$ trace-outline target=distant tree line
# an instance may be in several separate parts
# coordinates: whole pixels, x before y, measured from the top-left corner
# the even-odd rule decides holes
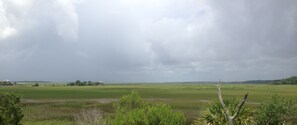
[[[24,81],[17,81],[15,82],[24,83],[37,83],[35,82],[42,83],[52,83],[52,81],[48,81],[36,80],[26,80]]]
[[[297,76],[293,76],[285,79],[279,80],[278,80],[274,82],[273,83],[273,84],[277,84],[290,85],[297,85]]]
[[[16,82],[6,81],[0,81],[0,86],[11,86],[16,84]]]
[[[74,82],[67,83],[67,86],[96,86],[103,85],[105,84],[101,81],[97,82],[87,81],[82,82],[79,80],[77,80]]]

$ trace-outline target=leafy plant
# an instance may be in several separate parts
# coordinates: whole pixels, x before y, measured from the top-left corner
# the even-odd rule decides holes
[[[138,92],[134,91],[132,91],[130,95],[126,95],[121,98],[119,102],[119,103],[114,104],[114,106],[116,109],[116,111],[120,112],[124,112],[132,110],[132,109],[141,108],[145,107],[146,104],[142,99]]]
[[[124,96],[119,100],[121,101],[113,106],[116,108],[116,113],[114,117],[114,118],[108,120],[108,123],[112,125],[181,125],[185,124],[185,118],[183,114],[179,112],[173,112],[172,108],[168,105],[164,104],[151,104],[144,102],[138,93],[134,91],[132,91],[130,95]]]
[[[205,124],[220,125],[227,124],[227,121],[225,117],[223,109],[220,103],[221,102],[213,102],[208,105],[206,111],[204,111],[202,117],[199,119],[195,120],[193,124],[196,125]],[[234,124],[239,125],[247,125],[254,124],[253,113],[252,111],[245,107],[241,107],[243,108],[240,110],[238,115],[236,119],[234,119]],[[239,100],[232,99],[234,100],[224,100],[224,102],[227,108],[228,108],[227,113],[229,114],[233,114],[236,112],[238,103],[239,103]]]
[[[185,124],[185,116],[180,112],[173,112],[172,108],[169,105],[165,104],[154,104],[156,105],[151,105],[146,108],[147,110],[147,120],[148,118],[149,125],[181,125]]]
[[[0,94],[0,125],[20,125],[20,122],[24,115],[23,115],[19,104],[20,102],[20,98],[15,95],[11,93],[7,93],[3,94]]]
[[[116,112],[116,113],[113,119],[109,119],[108,122],[108,124],[113,125],[147,125],[148,123],[147,118],[146,120],[145,110],[141,108],[139,109],[134,109],[129,111],[125,113],[120,112]]]
[[[270,100],[260,105],[259,108],[256,113],[256,120],[257,124],[264,125],[280,125],[287,124],[289,116],[294,115],[292,114],[296,113],[296,107],[292,101],[293,100],[288,100],[282,97],[275,95],[273,95]]]
[[[202,119],[197,119],[193,121],[193,125],[205,124],[210,125],[219,125],[223,124],[234,125],[234,124],[238,125],[245,124],[245,125],[254,123],[253,117],[252,116],[252,112],[243,106],[247,99],[248,95],[248,93],[244,95],[243,99],[241,101],[237,100],[224,100],[222,95],[221,88],[221,83],[220,81],[217,85],[219,102],[216,102],[210,103],[206,110],[202,116]]]
[[[31,86],[33,87],[38,87],[39,85],[37,82],[36,83]]]

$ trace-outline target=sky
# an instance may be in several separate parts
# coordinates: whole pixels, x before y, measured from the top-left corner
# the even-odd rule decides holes
[[[231,81],[261,79],[278,79],[297,75],[297,0],[291,0],[230,0],[226,1],[214,0],[0,0],[0,80],[31,80],[64,81],[85,80],[115,82],[150,82],[215,81]]]

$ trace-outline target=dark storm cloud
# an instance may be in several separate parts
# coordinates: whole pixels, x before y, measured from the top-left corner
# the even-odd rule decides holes
[[[258,79],[272,79],[285,77],[297,74],[297,48],[297,13],[296,2],[292,0],[282,1],[246,1],[242,0],[236,1],[198,1],[194,0],[184,1],[175,1],[167,0],[163,1],[153,0],[144,1],[130,0],[105,1],[89,0],[64,0],[46,1],[26,0],[22,2],[15,0],[2,0],[0,6],[0,79],[25,80],[50,80],[63,81],[79,79],[84,80],[123,81],[184,81],[207,80],[235,80]]]

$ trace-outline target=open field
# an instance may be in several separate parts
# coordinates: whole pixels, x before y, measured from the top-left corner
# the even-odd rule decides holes
[[[32,87],[28,85],[23,85],[0,87],[0,92],[14,92],[22,98],[23,111],[25,115],[22,123],[26,125],[38,125],[42,123],[44,125],[54,125],[58,124],[69,125],[74,124],[73,119],[73,115],[79,112],[83,109],[94,109],[94,108],[102,110],[107,115],[111,115],[113,112],[112,103],[116,102],[121,96],[128,94],[133,90],[137,90],[144,99],[150,102],[161,102],[169,104],[176,110],[184,112],[187,118],[187,123],[191,123],[191,121],[199,115],[200,111],[204,110],[206,105],[211,101],[217,99],[216,92],[216,84],[193,84],[183,83],[176,84],[170,83],[172,84],[108,84],[104,86],[69,86],[57,85],[53,86],[44,84],[38,87]],[[224,84],[222,87],[223,96],[226,98],[241,98],[247,91],[249,94],[247,106],[255,109],[260,102],[267,100],[270,95],[275,94],[294,100],[297,100],[297,86],[287,85],[274,85],[230,84]]]

